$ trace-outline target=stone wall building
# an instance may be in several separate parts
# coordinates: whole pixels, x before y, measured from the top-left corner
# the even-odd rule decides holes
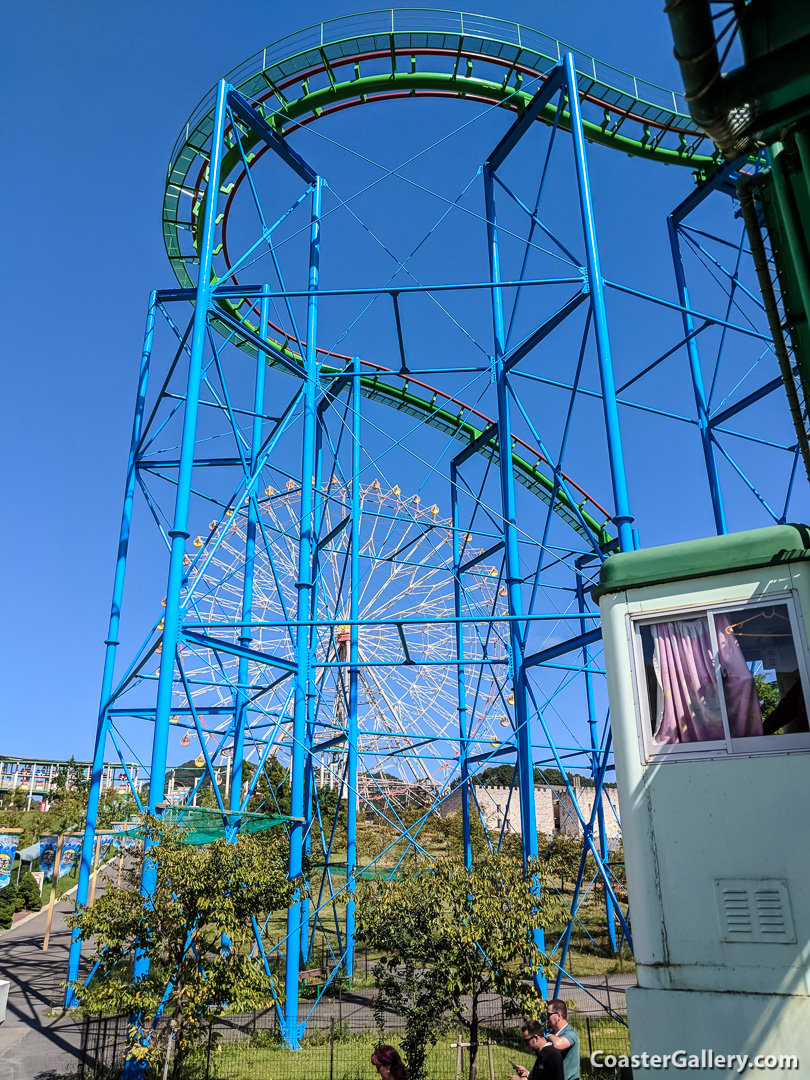
[[[570,795],[564,786],[556,786],[552,789],[555,793],[554,804],[555,830],[567,836],[578,837],[582,835],[582,828],[578,817],[573,809]],[[621,832],[618,802],[616,788],[603,787],[601,795],[606,839],[609,845]],[[584,819],[588,821],[593,810],[596,788],[575,785],[575,791],[580,812]],[[594,837],[599,838],[598,819],[594,820]]]
[[[476,799],[480,808],[482,818],[490,832],[500,832],[505,819],[506,823],[505,833],[511,832],[520,835],[521,831],[519,798],[516,790],[505,787],[484,787],[474,786],[471,795],[471,800]],[[534,797],[536,818],[538,831],[550,835],[554,830],[553,804],[549,788],[535,787]],[[460,810],[460,791],[458,797],[458,807]]]
[[[537,830],[550,838],[559,833],[573,837],[582,836],[582,829],[565,786],[535,786],[534,793]],[[505,787],[487,787],[474,785],[471,790],[471,813],[473,800],[477,801],[483,821],[490,833],[500,833],[505,821],[505,833],[521,834],[519,798],[516,790]],[[612,842],[620,832],[618,805],[615,788],[602,788],[602,800],[607,842]],[[574,785],[580,811],[585,820],[589,820],[594,804],[595,788]],[[443,802],[439,812],[442,818],[461,810],[461,790],[456,788]],[[598,837],[598,825],[595,825],[594,836]]]

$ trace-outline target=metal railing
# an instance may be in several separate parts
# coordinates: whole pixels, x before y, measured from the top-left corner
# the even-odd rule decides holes
[[[531,54],[556,63],[567,51],[574,54],[578,75],[594,82],[597,95],[603,89],[612,107],[620,112],[633,110],[643,119],[646,105],[670,113],[679,126],[699,132],[689,114],[683,95],[605,63],[553,37],[519,23],[492,17],[440,9],[414,8],[396,8],[372,11],[338,18],[312,25],[285,37],[260,50],[226,75],[226,80],[238,88],[265,70],[275,83],[324,60],[320,52],[330,46],[351,45],[346,55],[375,50],[374,38],[380,35],[410,35],[409,47],[439,47],[438,37],[453,37],[453,48],[464,47],[475,50],[476,40],[513,46],[522,51],[521,63],[532,68]],[[201,99],[175,142],[171,156],[172,164],[191,133],[213,108],[216,90],[215,86]]]

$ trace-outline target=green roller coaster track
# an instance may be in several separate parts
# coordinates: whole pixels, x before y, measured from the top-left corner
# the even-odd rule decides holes
[[[565,52],[574,52],[587,139],[632,155],[707,173],[718,167],[718,154],[690,117],[682,96],[605,64],[531,28],[500,19],[436,9],[387,9],[319,23],[260,51],[227,76],[228,83],[256,105],[278,134],[285,137],[305,124],[346,108],[405,97],[425,96],[463,99],[496,106],[521,114],[537,89],[537,80],[545,78]],[[213,126],[214,90],[199,103],[174,146],[168,171],[163,211],[164,242],[176,277],[184,289],[194,285],[190,269],[198,260],[197,248],[206,195],[208,146]],[[476,452],[496,463],[499,455],[496,437],[486,437],[487,418],[438,390],[386,369],[361,379],[363,395],[415,417],[469,445],[476,444]],[[612,539],[606,527],[610,514],[566,476],[565,484],[584,496],[579,504],[539,469],[547,460],[524,443],[513,448],[514,473],[521,485],[548,503],[554,498],[555,512],[583,537],[589,534],[602,546]],[[220,192],[227,197],[225,219],[243,167],[243,152],[249,165],[256,160],[257,136],[248,133],[223,156]],[[284,340],[268,342],[268,362],[292,370],[301,368],[301,356]],[[255,355],[255,326],[239,315],[239,307],[221,298],[222,307],[240,320],[247,333],[234,342]],[[554,124],[557,109],[550,104],[539,115],[538,122]],[[341,367],[323,365],[323,378],[340,377]],[[223,334],[234,333],[232,324],[211,320]],[[185,219],[180,214],[183,196],[191,200]],[[557,124],[567,130],[568,114],[564,111]],[[500,68],[504,73],[501,80],[492,77]],[[479,428],[470,417],[485,421]]]

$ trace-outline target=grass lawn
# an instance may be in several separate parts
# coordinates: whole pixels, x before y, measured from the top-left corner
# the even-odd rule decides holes
[[[212,1054],[211,1080],[321,1080],[377,1080],[377,1073],[369,1059],[378,1040],[373,1034],[367,1037],[335,1042],[330,1062],[330,1044],[307,1045],[295,1053],[279,1048],[253,1048],[246,1044],[225,1048]],[[428,1080],[455,1080],[457,1050],[449,1045],[456,1040],[454,1035],[444,1035],[429,1057]],[[524,1052],[501,1046],[492,1046],[495,1080],[504,1080],[513,1070],[509,1058],[531,1069],[532,1058]],[[477,1058],[481,1080],[489,1078],[489,1067],[486,1047],[482,1047]],[[387,1035],[392,1045],[400,1047],[400,1038]],[[465,1054],[464,1071],[467,1065]]]
[[[57,884],[57,899],[62,896],[77,885],[77,876],[73,876],[72,873],[59,878]],[[48,905],[52,889],[52,882],[44,882],[41,896],[43,904],[43,907]]]
[[[635,963],[626,945],[620,957],[610,956],[601,956],[593,952],[575,948],[569,950],[568,959],[566,963],[566,972],[578,979],[590,976],[598,976],[614,974],[629,974],[635,972]]]

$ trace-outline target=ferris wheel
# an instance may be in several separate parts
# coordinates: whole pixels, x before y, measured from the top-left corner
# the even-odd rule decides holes
[[[424,507],[419,495],[405,496],[397,485],[386,488],[376,479],[361,488],[358,709],[360,767],[369,804],[375,797],[373,774],[434,790],[450,779],[458,753],[458,677],[454,659],[455,641],[452,530],[436,504]],[[322,539],[317,548],[317,611],[314,615],[314,687],[310,711],[315,751],[320,741],[332,744],[319,760],[318,784],[337,786],[345,750],[332,736],[345,730],[348,707],[348,625],[348,584],[349,532],[339,527],[347,515],[348,487],[334,475],[320,489],[316,531]],[[268,742],[279,761],[288,762],[291,751],[291,687],[275,667],[251,663],[248,686],[239,686],[239,659],[214,649],[187,643],[182,657],[192,700],[200,715],[211,718],[206,726],[212,750],[231,721],[235,696],[241,693],[250,700],[246,759],[261,760]],[[293,663],[295,637],[285,622],[295,608],[298,555],[300,486],[290,479],[280,491],[267,485],[261,499],[253,577],[252,651]],[[470,737],[482,746],[497,747],[509,721],[505,642],[493,617],[505,612],[506,590],[496,563],[483,561],[465,580],[463,610],[467,620],[463,633],[472,646],[486,632],[489,664],[466,676],[465,688],[476,717]],[[248,527],[247,514],[236,512],[210,522],[210,534],[194,539],[199,552],[189,571],[188,611],[217,632],[217,641],[238,641]],[[471,532],[461,539],[472,556],[485,552]],[[476,626],[475,616],[487,621],[485,631]]]

